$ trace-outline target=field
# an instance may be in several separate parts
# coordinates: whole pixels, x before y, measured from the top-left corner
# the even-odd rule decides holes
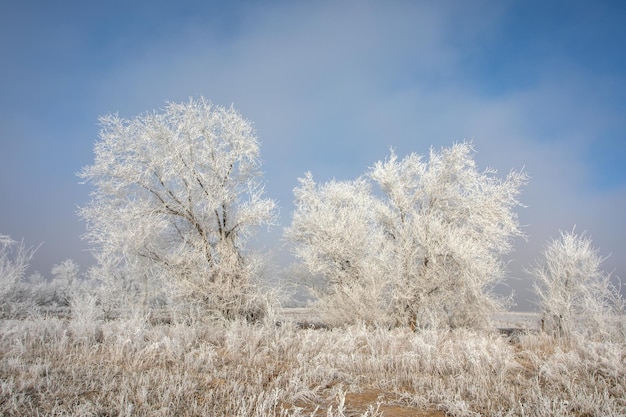
[[[307,310],[291,310],[263,323],[253,325],[243,322],[153,323],[141,316],[104,322],[79,314],[70,319],[37,316],[0,321],[0,415],[158,416],[512,416],[626,416],[626,344],[576,340],[564,344],[539,331],[517,332],[510,338],[497,331],[441,330],[374,329],[363,326],[329,329],[295,324],[316,322]],[[501,318],[507,324],[533,323],[532,316],[508,315]]]

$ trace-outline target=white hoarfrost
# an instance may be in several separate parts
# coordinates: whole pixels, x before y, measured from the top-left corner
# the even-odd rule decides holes
[[[320,300],[328,308],[329,299],[335,311],[347,321],[399,323],[415,326],[481,327],[499,306],[499,300],[488,290],[504,276],[502,256],[511,250],[513,237],[522,235],[514,208],[520,205],[518,199],[520,188],[528,181],[524,172],[512,172],[503,179],[497,177],[495,170],[478,171],[473,158],[473,149],[471,143],[461,143],[439,151],[431,150],[428,162],[414,153],[401,160],[392,152],[387,160],[376,163],[365,176],[354,181],[338,182],[316,185],[309,173],[295,190],[296,209],[286,235],[294,244],[294,251],[311,273],[319,275],[328,283],[328,292]],[[372,192],[372,182],[378,186],[383,193]]]
[[[23,242],[18,243],[9,236],[0,234],[0,316],[10,314],[16,300],[19,285],[24,278],[35,250],[31,248],[26,248]]]
[[[79,212],[88,225],[87,236],[95,246],[98,265],[92,273],[105,282],[110,303],[114,305],[133,291],[144,304],[150,302],[165,283],[170,284],[176,295],[203,309],[226,315],[251,314],[256,307],[254,284],[255,265],[246,259],[245,242],[258,226],[271,225],[275,218],[275,202],[265,197],[260,170],[259,146],[252,124],[232,108],[218,107],[202,99],[180,104],[170,103],[162,113],[152,113],[129,119],[111,115],[101,118],[100,140],[95,145],[95,161],[78,175],[94,187],[91,202]]]
[[[610,275],[603,272],[600,267],[604,259],[592,245],[591,239],[583,234],[579,235],[573,232],[562,232],[560,238],[550,241],[545,249],[542,260],[538,262],[531,271],[537,279],[535,286],[543,316],[544,329],[559,338],[569,341],[575,335],[594,338],[623,340],[626,328],[624,322],[624,302],[620,294],[619,288],[612,284]]]
[[[309,272],[324,278],[328,286],[319,297],[320,306],[324,312],[323,319],[331,324],[360,321],[373,323],[384,319],[388,312],[388,283],[382,278],[386,275],[384,262],[386,249],[384,231],[378,220],[385,205],[372,195],[368,181],[364,177],[353,181],[332,181],[322,185],[315,184],[311,173],[300,180],[300,186],[294,190],[296,208],[291,226],[286,231],[287,238],[296,243],[294,251]]]

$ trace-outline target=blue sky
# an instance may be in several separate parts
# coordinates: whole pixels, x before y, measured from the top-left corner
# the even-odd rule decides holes
[[[3,2],[0,7],[0,232],[40,247],[33,266],[46,275],[53,265],[71,257],[86,268],[92,260],[80,238],[85,226],[76,215],[76,208],[88,201],[89,187],[80,184],[74,173],[92,162],[100,115],[117,112],[125,118],[164,107],[166,101],[185,101],[202,95],[219,105],[234,105],[255,124],[262,146],[267,195],[279,201],[282,225],[289,225],[296,179],[309,169],[317,180],[356,178],[394,147],[399,155],[419,153],[467,139],[474,140],[479,167],[495,167],[503,174],[524,167],[532,178],[520,197],[527,207],[518,211],[529,240],[517,242],[506,288],[518,291],[523,308],[530,281],[521,270],[537,257],[548,238],[558,236],[560,230],[586,231],[607,258],[605,269],[626,279],[625,223],[626,194],[626,8],[621,2],[585,1],[306,1],[52,2],[24,0]],[[280,227],[261,239],[271,248],[279,247]]]

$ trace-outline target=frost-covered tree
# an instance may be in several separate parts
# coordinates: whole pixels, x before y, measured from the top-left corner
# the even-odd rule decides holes
[[[29,267],[35,249],[26,247],[23,242],[18,242],[14,240],[9,236],[0,234],[0,313],[7,314],[12,314],[15,306],[13,304],[19,301],[18,293],[22,282]]]
[[[51,272],[54,278],[60,281],[67,287],[71,287],[75,285],[79,277],[79,267],[72,259],[68,259],[52,267]]]
[[[87,236],[95,246],[98,263],[95,273],[112,289],[138,292],[147,301],[153,288],[159,288],[163,282],[171,285],[177,295],[207,310],[230,316],[250,313],[255,298],[253,265],[245,255],[245,243],[258,226],[273,224],[275,217],[275,202],[265,197],[260,170],[259,144],[251,124],[234,109],[216,106],[202,98],[179,104],[169,103],[163,112],[146,114],[130,119],[109,115],[101,118],[100,140],[95,145],[95,161],[78,175],[94,187],[91,202],[79,212],[88,225]]]
[[[32,257],[32,251],[27,250],[22,242],[20,245],[9,236],[5,235],[0,235],[0,299],[5,299],[14,289],[21,279],[22,280]]]
[[[525,173],[512,171],[503,179],[496,176],[497,172],[492,169],[479,171],[473,158],[474,151],[470,143],[465,142],[439,151],[431,149],[428,162],[414,153],[399,161],[394,153],[385,161],[376,163],[370,172],[370,176],[382,189],[388,209],[388,216],[382,220],[394,254],[390,266],[390,273],[395,273],[395,286],[394,296],[396,313],[402,320],[418,326],[433,322],[454,327],[462,326],[479,327],[485,324],[491,313],[499,307],[499,300],[490,291],[491,287],[504,277],[502,256],[512,250],[512,238],[522,235],[514,208],[520,205],[518,198],[521,186],[528,180]]]
[[[605,260],[593,246],[591,239],[583,234],[579,235],[573,232],[561,232],[560,238],[551,240],[545,248],[542,259],[530,270],[536,278],[535,288],[543,315],[544,330],[551,332],[555,337],[570,341],[573,335],[609,337],[624,332],[624,303],[618,288],[612,284],[610,275],[601,271],[601,264]]]
[[[369,182],[363,177],[353,181],[333,181],[320,185],[316,184],[311,173],[307,173],[294,191],[296,208],[291,226],[285,229],[285,236],[294,244],[294,252],[309,272],[323,280],[325,285],[318,295],[325,320],[331,324],[358,321],[369,323],[384,321],[387,312],[385,296],[388,283],[381,279],[384,275],[384,263],[377,260],[382,257],[385,246],[383,231],[377,219],[379,211],[384,210],[384,206],[372,195]]]
[[[492,311],[499,307],[499,300],[488,290],[504,276],[502,256],[511,250],[513,237],[522,235],[514,208],[519,205],[518,195],[527,178],[523,172],[512,172],[503,179],[497,177],[495,170],[478,171],[474,159],[471,143],[463,143],[439,150],[431,150],[428,162],[414,153],[399,161],[393,150],[388,160],[376,163],[369,171],[366,178],[378,185],[382,193],[371,192],[369,182],[362,178],[353,183],[331,183],[314,188],[308,176],[296,190],[296,211],[287,235],[296,245],[295,253],[312,272],[324,274],[331,285],[341,284],[347,304],[352,303],[350,289],[342,283],[358,283],[364,269],[376,283],[375,288],[384,288],[377,304],[390,306],[389,313],[397,322],[412,326],[440,325],[456,327],[463,326],[476,327],[484,325]]]
[[[59,304],[70,306],[69,305],[80,285],[79,276],[80,267],[73,260],[68,259],[52,267],[51,272],[54,278],[51,284],[55,294],[55,298]]]

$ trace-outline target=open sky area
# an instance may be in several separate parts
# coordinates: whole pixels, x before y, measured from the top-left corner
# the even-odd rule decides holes
[[[518,210],[528,240],[517,240],[503,291],[517,290],[519,309],[527,309],[531,279],[522,271],[538,257],[547,240],[565,230],[586,231],[603,255],[609,255],[603,268],[626,280],[626,83],[626,3],[618,1],[270,1],[45,1],[26,0],[0,2],[0,232],[34,246],[41,244],[33,266],[46,276],[54,265],[70,257],[86,269],[93,261],[81,236],[86,228],[75,211],[89,200],[89,186],[80,184],[76,172],[93,161],[93,147],[99,132],[98,117],[112,112],[126,118],[164,107],[167,101],[185,101],[202,96],[221,106],[235,105],[245,117],[253,121],[262,146],[267,195],[277,200],[281,208],[280,226],[258,239],[270,249],[279,250],[282,227],[290,224],[296,180],[310,170],[317,181],[354,179],[388,154],[391,146],[400,157],[412,152],[420,154],[467,139],[473,140],[479,168],[495,167],[503,176],[512,169],[525,169],[531,177],[520,198],[527,207]]]

